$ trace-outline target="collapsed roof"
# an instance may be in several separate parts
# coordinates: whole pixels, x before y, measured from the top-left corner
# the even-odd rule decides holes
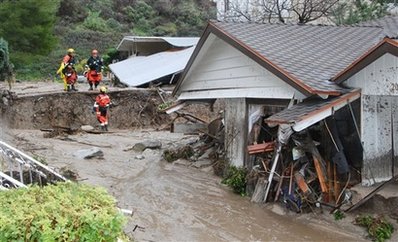
[[[168,51],[162,52],[148,56],[142,56],[132,57],[126,60],[109,65],[111,70],[119,79],[122,83],[128,86],[140,86],[163,77],[182,72],[193,52],[194,46],[180,51]]]

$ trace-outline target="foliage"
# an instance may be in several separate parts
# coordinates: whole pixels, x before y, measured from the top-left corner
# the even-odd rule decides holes
[[[0,5],[0,35],[9,42],[11,50],[16,51],[16,50],[36,54],[48,54],[56,44],[57,40],[53,33],[53,28],[56,22],[56,16],[55,14],[59,6],[59,1],[57,0],[52,1],[44,0],[27,0],[23,1],[3,0]]]
[[[104,189],[96,188],[86,185],[81,185],[73,183],[61,183],[41,188],[34,185],[28,189],[18,189],[0,192],[0,237],[0,241],[116,241],[118,237],[122,235],[122,228],[125,224],[125,220],[123,216],[115,207],[115,201]]]
[[[10,58],[15,65],[16,74],[18,79],[29,80],[48,78],[52,79],[60,63],[68,48],[74,48],[77,52],[76,59],[85,59],[89,57],[91,49],[95,48],[99,50],[103,57],[111,62],[116,54],[109,50],[117,46],[124,35],[199,36],[208,20],[216,16],[215,7],[211,0],[70,0],[66,1],[30,0],[19,1],[9,0],[0,0],[0,35],[10,42],[12,49]]]
[[[373,0],[369,1],[365,0],[356,0],[352,2],[344,1],[337,5],[332,14],[333,16],[332,18],[337,25],[349,25],[371,20],[379,18],[384,16],[387,12],[387,1],[383,0]]]
[[[163,153],[163,157],[166,161],[171,162],[175,161],[179,159],[188,159],[194,155],[194,151],[192,147],[188,145],[177,149],[171,150],[173,149],[167,150],[166,149]]]
[[[100,17],[100,12],[94,12],[90,11],[86,19],[84,20],[83,25],[83,26],[89,30],[100,32],[106,32],[109,30],[108,26],[107,21]]]
[[[335,220],[338,221],[343,219],[344,217],[345,219],[345,214],[340,210],[338,210],[334,212],[333,215]]]
[[[170,101],[168,101],[168,102],[160,104],[158,107],[159,112],[160,111],[163,111],[168,108],[174,103]]]
[[[222,183],[227,185],[231,187],[235,193],[242,195],[240,196],[245,196],[246,194],[246,190],[247,178],[246,180],[247,175],[247,171],[245,168],[241,167],[229,166],[225,177],[222,181]]]
[[[9,59],[9,55],[8,44],[3,38],[0,38],[0,81],[7,81],[10,83],[11,83],[13,74],[13,66],[10,61]]]
[[[394,231],[394,229],[391,223],[390,223],[382,217],[373,217],[369,215],[363,215],[361,216],[360,216],[355,219],[355,223],[358,225],[366,228],[369,236],[373,241],[382,242],[386,240],[391,238],[391,236]]]

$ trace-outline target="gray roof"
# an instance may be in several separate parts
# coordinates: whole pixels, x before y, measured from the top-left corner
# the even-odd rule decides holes
[[[378,19],[365,22],[358,24],[358,26],[367,27],[378,27],[383,28],[383,34],[385,37],[394,38],[398,38],[398,16],[385,16],[385,17]]]
[[[326,100],[322,99],[318,97],[309,98],[302,102],[273,115],[271,117],[267,118],[265,122],[272,124],[295,124],[306,119],[313,123],[317,121],[323,120],[324,116],[318,114],[328,109],[333,111],[329,112],[330,116],[335,111],[345,106],[348,102],[352,102],[360,97],[360,89],[351,91],[350,93],[336,97],[330,97]]]
[[[269,24],[225,22],[213,22],[213,24],[224,33],[251,51],[261,56],[286,73],[298,82],[317,92],[344,92],[344,89],[329,80],[342,71],[367,51],[377,44],[383,37],[382,28],[367,27],[327,26],[301,25]]]

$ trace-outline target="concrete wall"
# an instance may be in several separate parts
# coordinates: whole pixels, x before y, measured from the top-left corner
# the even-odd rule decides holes
[[[245,98],[235,98],[233,99],[226,99],[225,102],[225,132],[225,142],[226,154],[227,158],[231,165],[238,166],[244,166],[244,162],[246,157],[247,149],[247,136],[248,132],[247,117],[247,110],[248,106]]]
[[[364,148],[364,161],[362,175],[362,184],[369,185],[390,179],[394,173],[398,174],[398,109],[398,58],[390,54],[385,54],[352,77],[346,83],[348,86],[362,89],[362,93],[361,104],[362,108],[361,113],[361,138]]]

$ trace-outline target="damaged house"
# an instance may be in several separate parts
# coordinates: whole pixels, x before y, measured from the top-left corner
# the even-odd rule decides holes
[[[398,17],[387,17],[382,19],[357,26],[329,26],[212,22],[208,24],[174,91],[181,107],[186,104],[201,102],[213,102],[219,98],[225,101],[224,121],[226,157],[231,165],[247,167],[249,171],[261,167],[259,172],[264,174],[263,188],[260,192],[263,201],[277,200],[279,196],[290,196],[293,189],[315,201],[342,203],[345,189],[356,184],[370,185],[389,180],[398,173],[398,140],[398,115],[396,111],[398,102],[398,43],[395,39],[398,35]]]
[[[172,84],[177,80],[180,74],[185,67],[199,39],[194,37],[149,37],[127,36],[122,39],[117,48],[121,57],[125,60],[108,65],[112,72],[118,79],[123,84],[127,86],[140,87],[145,86],[152,82],[160,82]]]

